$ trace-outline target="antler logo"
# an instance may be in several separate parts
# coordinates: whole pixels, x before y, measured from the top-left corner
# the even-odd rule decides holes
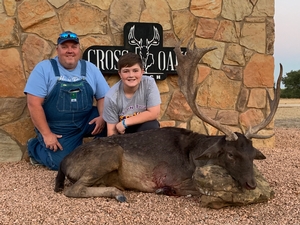
[[[158,30],[154,25],[153,28],[153,36],[151,40],[150,41],[147,37],[144,41],[141,37],[139,40],[136,39],[135,34],[135,25],[133,25],[130,29],[129,33],[128,34],[128,43],[133,46],[137,46],[136,49],[136,53],[139,54],[143,62],[145,73],[147,73],[148,68],[150,68],[155,62],[154,58],[152,53],[150,53],[150,47],[153,46],[158,46],[160,43],[160,36]]]

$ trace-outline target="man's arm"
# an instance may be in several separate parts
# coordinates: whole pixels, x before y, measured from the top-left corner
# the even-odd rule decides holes
[[[91,124],[95,123],[95,127],[91,134],[94,135],[101,133],[105,126],[105,122],[103,118],[104,101],[104,98],[101,98],[97,100],[97,107],[99,115],[100,116],[93,119],[88,123]]]
[[[27,103],[31,118],[32,121],[34,125],[39,131],[42,134],[46,147],[56,151],[58,148],[62,150],[62,146],[60,144],[57,139],[61,137],[61,135],[57,135],[52,133],[48,125],[43,107],[42,108],[43,101],[44,103],[44,98],[38,97],[27,93]]]
[[[102,117],[103,113],[104,105],[104,98],[101,98],[97,100],[97,107],[99,114],[101,117],[103,121],[104,121]]]

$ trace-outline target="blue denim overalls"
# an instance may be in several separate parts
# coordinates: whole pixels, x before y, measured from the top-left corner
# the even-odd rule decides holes
[[[33,158],[38,162],[53,170],[58,170],[61,160],[78,146],[82,144],[83,137],[91,136],[91,132],[94,130],[95,124],[88,125],[89,121],[99,116],[98,110],[93,104],[93,91],[91,87],[85,79],[86,73],[86,66],[85,61],[81,60],[81,72],[82,80],[74,82],[60,81],[60,75],[57,63],[54,59],[50,59],[56,76],[58,80],[53,89],[45,99],[43,106],[48,124],[51,130],[54,134],[63,135],[58,140],[64,149],[55,151],[46,148],[43,138],[40,132],[35,127],[37,137],[28,143],[28,150],[29,156]],[[106,136],[106,129],[101,134],[96,136]]]

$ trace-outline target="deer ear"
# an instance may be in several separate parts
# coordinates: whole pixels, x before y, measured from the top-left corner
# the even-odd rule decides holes
[[[222,151],[222,146],[224,141],[225,140],[221,139],[220,140],[211,146],[207,149],[199,156],[195,158],[196,160],[209,159],[217,158],[221,153]]]
[[[267,159],[266,158],[266,157],[262,152],[255,148],[256,154],[254,158],[254,159],[259,160]]]

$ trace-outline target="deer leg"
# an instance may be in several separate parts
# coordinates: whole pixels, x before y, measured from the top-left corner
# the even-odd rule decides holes
[[[59,192],[63,190],[64,188],[65,175],[60,168],[58,171],[58,173],[56,177],[55,187],[54,190],[55,192]]]
[[[68,197],[80,198],[97,197],[105,197],[116,198],[117,201],[122,202],[126,202],[126,198],[122,192],[122,191],[114,187],[89,187],[85,185],[82,182],[78,181],[70,187],[64,191],[64,195]]]
[[[64,194],[68,197],[78,197],[76,198],[85,197],[105,197],[116,198],[120,202],[125,202],[126,198],[120,189],[116,187],[122,187],[119,181],[119,179],[117,171],[120,165],[123,150],[120,146],[111,145],[113,146],[108,146],[101,156],[102,161],[96,160],[89,160],[89,167],[72,186],[65,190]]]

